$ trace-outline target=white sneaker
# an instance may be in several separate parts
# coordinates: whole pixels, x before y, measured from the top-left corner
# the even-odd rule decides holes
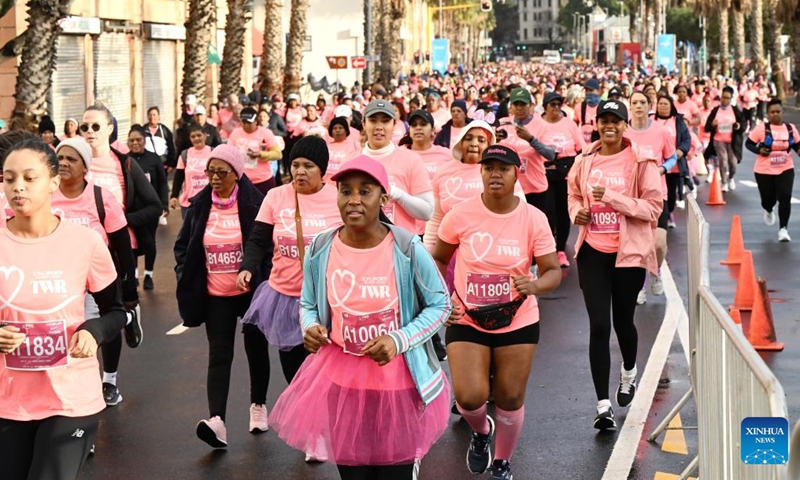
[[[727,192],[729,191],[729,187],[728,184],[723,184],[721,188],[722,193],[723,192]]]
[[[736,189],[736,184],[734,179],[732,178],[730,178],[728,182],[729,189],[732,191]]]
[[[763,217],[764,221],[764,222],[767,226],[771,226],[774,225],[776,218],[775,220],[775,215],[773,211],[766,211],[765,209]]]
[[[676,207],[681,210],[684,210],[685,208],[685,201],[683,200],[677,200],[676,203]]]
[[[637,305],[641,305],[646,303],[647,301],[647,294],[645,289],[643,288],[639,293],[637,297]]]
[[[791,238],[786,227],[779,229],[778,238],[779,242],[790,242]]]
[[[650,285],[651,293],[657,296],[663,295],[664,291],[664,287],[660,275],[654,275],[650,274]]]
[[[260,433],[268,431],[268,424],[267,419],[268,415],[266,405],[251,404],[249,412],[250,416],[249,429],[250,433]]]
[[[196,428],[196,433],[199,438],[214,448],[227,448],[226,429],[224,423],[218,415],[207,420],[203,420],[199,422]]]

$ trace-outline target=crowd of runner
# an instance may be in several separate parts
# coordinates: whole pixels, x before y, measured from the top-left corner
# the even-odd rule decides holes
[[[136,349],[144,340],[137,288],[155,289],[156,230],[171,214],[182,226],[173,246],[178,311],[186,327],[204,327],[208,341],[207,394],[208,416],[197,423],[196,436],[213,448],[227,448],[226,413],[236,335],[240,322],[250,375],[249,432],[273,430],[309,462],[334,462],[343,479],[411,479],[453,415],[460,415],[473,429],[466,458],[468,472],[512,480],[511,460],[524,425],[526,390],[540,333],[537,297],[558,289],[563,269],[576,268],[590,325],[589,360],[596,397],[593,426],[600,430],[617,428],[611,394],[618,408],[630,406],[636,393],[638,336],[633,317],[637,305],[665,292],[659,269],[668,255],[668,229],[677,228],[673,213],[717,175],[723,192],[734,192],[743,147],[757,155],[754,171],[767,226],[779,222],[778,241],[787,242],[794,174],[792,151],[800,151],[800,133],[785,121],[772,84],[759,77],[742,80],[650,75],[641,71],[593,66],[506,63],[440,75],[409,75],[387,85],[376,84],[327,97],[232,95],[221,104],[201,105],[187,94],[180,119],[172,129],[161,123],[157,106],[149,109],[146,124],[133,126],[122,144],[113,113],[99,102],[67,121],[61,137],[49,117],[41,121],[39,136],[17,131],[0,134],[3,186],[0,221],[0,460],[3,479],[73,479],[92,450],[103,409],[121,403],[118,372],[124,343]],[[270,345],[276,348],[288,387],[269,409]],[[611,375],[610,337],[613,325],[623,360],[618,377]],[[567,245],[573,226],[577,236],[570,257]],[[144,275],[139,275],[137,256],[144,256]]]

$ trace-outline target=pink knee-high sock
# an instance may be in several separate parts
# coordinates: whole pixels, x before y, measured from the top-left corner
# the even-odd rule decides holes
[[[505,411],[496,407],[496,437],[495,458],[501,460],[510,460],[519,438],[524,424],[524,405],[517,410],[513,411]]]
[[[457,403],[457,407],[463,418],[464,418],[474,431],[485,435],[489,433],[490,427],[487,417],[487,405],[485,404],[478,409],[471,411],[465,409]]]

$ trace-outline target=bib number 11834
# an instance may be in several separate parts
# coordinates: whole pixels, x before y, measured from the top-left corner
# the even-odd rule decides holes
[[[18,327],[26,336],[22,344],[13,352],[5,355],[6,368],[13,370],[47,370],[68,365],[69,357],[67,349],[68,344],[67,337],[66,322],[62,320],[41,322],[4,322],[8,325]]]

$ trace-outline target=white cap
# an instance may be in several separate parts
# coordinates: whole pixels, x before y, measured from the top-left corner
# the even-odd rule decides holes
[[[199,105],[195,107],[194,111],[194,115],[203,114],[201,115],[206,115],[207,113],[205,108],[203,105]]]
[[[185,103],[188,104],[196,104],[197,102],[197,97],[193,94],[188,94],[185,98]]]
[[[292,100],[299,100],[299,95],[296,93],[291,93],[287,95],[287,101]]]
[[[346,105],[338,105],[334,110],[334,117],[351,117],[352,115],[352,109]]]

